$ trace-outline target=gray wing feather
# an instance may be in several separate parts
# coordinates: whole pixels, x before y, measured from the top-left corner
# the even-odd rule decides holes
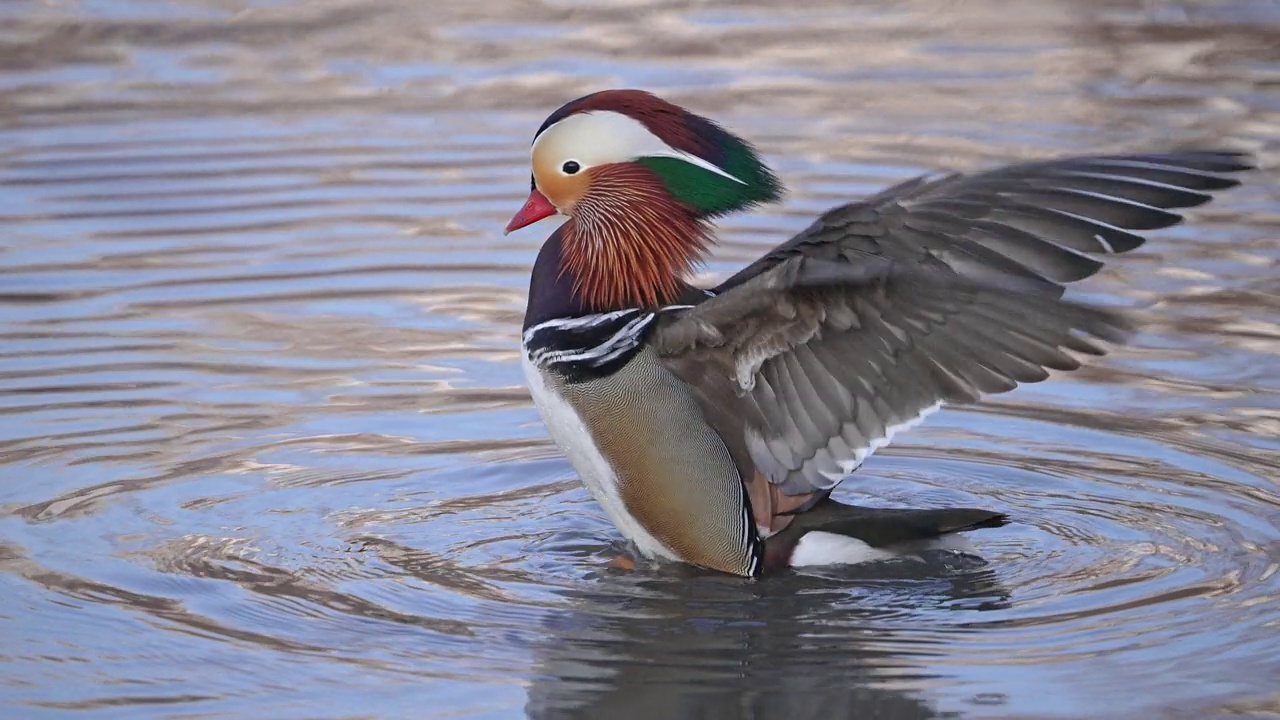
[[[746,283],[666,321],[653,338],[660,355],[717,363],[738,380],[738,389],[756,421],[746,423],[747,446],[757,470],[788,494],[799,495],[832,488],[897,430],[944,402],[962,402],[1047,378],[1047,367],[1074,368],[1079,363],[1065,351],[1069,346],[1096,353],[1102,350],[1088,338],[1120,342],[1129,328],[1124,318],[1113,312],[1072,303],[1049,294],[1028,291],[1026,282],[1015,281],[999,286],[981,284],[950,274],[907,268],[886,261],[857,267],[797,256]]]
[[[1103,263],[1086,253],[1107,254],[1130,251],[1146,241],[1133,230],[1152,230],[1176,224],[1182,217],[1171,210],[1208,203],[1212,193],[1239,185],[1239,180],[1223,175],[1253,168],[1246,154],[1233,152],[1190,151],[1164,154],[1085,157],[1014,165],[980,173],[913,178],[867,199],[835,208],[822,215],[810,227],[721,284],[718,293],[734,287],[795,255],[857,263],[872,255],[908,264],[943,267],[974,278],[999,273],[1041,281],[1046,291],[1061,293],[1061,285],[1095,274]]]
[[[716,296],[693,308],[666,316],[654,335],[661,356],[699,360],[735,378],[745,417],[745,445],[757,470],[791,496],[830,490],[897,431],[944,403],[967,402],[1047,378],[1049,370],[1073,370],[1081,364],[1076,354],[1102,355],[1098,340],[1117,342],[1127,337],[1128,322],[1117,313],[1061,300],[1064,284],[1095,274],[1103,263],[1088,254],[1131,251],[1145,240],[1133,231],[1166,227],[1181,219],[1172,209],[1198,205],[1239,181],[1220,175],[1250,168],[1242,154],[1188,151],[1161,155],[1119,155],[1016,165],[980,174],[911,179],[864,201],[832,209],[809,228],[716,288]]]

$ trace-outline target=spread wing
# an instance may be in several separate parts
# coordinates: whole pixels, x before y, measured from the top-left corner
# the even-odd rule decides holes
[[[1186,152],[1169,154],[1086,157],[1013,165],[979,173],[914,178],[865,200],[833,208],[792,239],[778,247],[722,284],[716,292],[735,287],[790,257],[800,255],[857,264],[869,255],[891,259],[910,265],[944,268],[973,277],[1013,274],[1044,285],[1047,292],[1062,293],[1061,284],[1082,279],[1096,273],[1104,263],[1089,254],[1123,253],[1142,245],[1146,239],[1134,232],[1164,228],[1180,222],[1181,216],[1170,210],[1201,205],[1213,199],[1209,192],[1235,187],[1240,182],[1223,174],[1253,169],[1245,154],[1229,152]]]
[[[907,181],[867,200],[831,210],[809,228],[718,287],[715,296],[688,310],[668,315],[654,333],[654,344],[671,367],[730,379],[736,393],[720,393],[711,412],[734,415],[755,470],[788,497],[827,492],[894,435],[943,403],[965,402],[1046,378],[1048,369],[1072,370],[1080,363],[1071,353],[1102,354],[1095,340],[1118,341],[1125,336],[1126,322],[1115,313],[1062,300],[1063,284],[1094,274],[1102,264],[1088,253],[1125,252],[1144,242],[1134,231],[1169,226],[1181,218],[1168,210],[1208,202],[1208,192],[1239,184],[1220,174],[1250,168],[1239,154],[1198,152],[1162,155],[1083,158],[1013,166],[979,174]]]

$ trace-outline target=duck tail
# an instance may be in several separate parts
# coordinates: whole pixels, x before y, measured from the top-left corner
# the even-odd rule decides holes
[[[1009,518],[1004,513],[974,508],[898,509],[853,506],[826,499],[799,515],[787,529],[766,540],[765,555],[766,570],[803,566],[856,563],[899,558],[908,553],[933,545],[947,536],[979,529],[996,528],[1008,524]]]

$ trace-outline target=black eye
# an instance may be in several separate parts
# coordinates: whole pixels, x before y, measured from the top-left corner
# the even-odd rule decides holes
[[[581,168],[578,162],[573,160],[568,160],[561,166],[564,173],[569,175],[576,174]]]

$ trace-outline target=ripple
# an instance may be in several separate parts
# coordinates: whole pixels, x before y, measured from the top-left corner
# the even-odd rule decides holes
[[[1268,3],[1042,3],[1013,14],[997,2],[865,4],[485,2],[174,3],[130,0],[0,6],[0,300],[0,581],[6,716],[50,712],[175,716],[490,717],[1205,717],[1273,709],[1280,568],[1280,357],[1275,270],[1280,265],[1276,13]],[[1144,309],[1138,342],[1077,373],[969,408],[947,410],[878,455],[839,491],[845,501],[900,507],[975,505],[1009,513],[1012,525],[972,535],[971,550],[861,568],[831,568],[754,583],[661,564],[623,573],[609,562],[627,549],[546,435],[528,399],[516,349],[529,267],[544,230],[503,237],[499,231],[526,191],[529,135],[550,107],[605,85],[646,86],[717,117],[757,142],[793,190],[785,204],[727,220],[702,279],[722,278],[832,205],[919,173],[1064,154],[1225,143],[1256,151],[1263,167],[1243,187],[1116,262],[1082,289],[1089,297]]]

